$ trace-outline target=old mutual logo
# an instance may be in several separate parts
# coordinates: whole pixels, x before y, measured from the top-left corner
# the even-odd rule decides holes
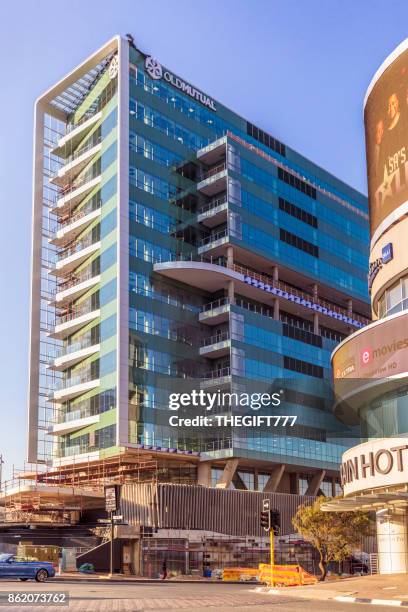
[[[163,79],[169,83],[174,87],[180,90],[210,109],[216,112],[216,108],[214,100],[181,79],[162,67],[162,66],[157,60],[150,56],[145,58],[145,70],[152,79],[157,80]]]
[[[163,70],[161,65],[157,60],[152,57],[147,57],[145,61],[145,68],[147,72],[152,79],[157,80],[161,79],[163,74]]]

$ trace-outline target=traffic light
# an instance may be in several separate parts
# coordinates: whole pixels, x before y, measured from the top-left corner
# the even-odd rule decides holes
[[[281,522],[280,521],[280,512],[276,509],[272,509],[274,510],[270,510],[270,527],[273,531],[275,535],[279,535],[280,531]]]
[[[261,526],[264,530],[268,532],[271,528],[271,521],[270,523],[271,518],[271,514],[270,510],[263,510],[262,512],[261,510],[260,518]]]

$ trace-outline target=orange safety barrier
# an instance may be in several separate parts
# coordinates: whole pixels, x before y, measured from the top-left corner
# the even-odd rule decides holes
[[[313,584],[317,582],[317,578],[304,570],[300,565],[274,565],[272,570],[270,564],[259,564],[259,580],[266,583],[270,586],[282,585],[285,586],[299,586],[307,584]]]
[[[256,568],[234,567],[224,568],[222,573],[222,577],[223,581],[243,581],[258,580],[259,578],[260,570]]]

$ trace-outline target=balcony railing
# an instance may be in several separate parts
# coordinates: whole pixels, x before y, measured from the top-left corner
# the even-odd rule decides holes
[[[223,196],[213,199],[202,206],[199,210],[199,214],[201,214],[207,212],[220,206],[227,202],[227,194],[224,194]]]
[[[227,266],[235,271],[281,290],[282,291],[293,295],[303,300],[310,301],[319,305],[322,307],[337,313],[343,316],[350,316],[355,320],[364,325],[370,324],[370,321],[364,317],[355,313],[351,313],[346,309],[318,297],[301,291],[283,282],[274,280],[272,277],[255,272],[239,264],[231,264],[233,265]]]
[[[50,179],[58,177],[58,173],[61,168],[71,163],[80,157],[88,151],[100,144],[102,140],[100,135],[95,141],[91,142],[77,150],[65,158],[64,164],[61,164],[57,171],[50,174]]]
[[[89,206],[85,205],[80,211],[72,215],[67,215],[66,217],[62,217],[59,221],[59,226],[57,229],[57,231],[62,229],[76,222],[82,218],[90,214],[96,210],[100,209],[102,201],[101,200],[95,205]]]
[[[69,355],[76,352],[90,347],[95,345],[99,343],[99,339],[93,339],[89,337],[84,337],[66,346],[59,348],[56,353],[56,358],[58,358]]]
[[[215,166],[204,172],[200,178],[201,181],[211,177],[225,170],[226,168],[226,164],[225,162],[216,166]]]
[[[57,254],[58,261],[64,260],[74,254],[79,252],[96,243],[100,240],[100,236],[94,237],[91,232],[84,239],[80,240]]]
[[[215,379],[227,377],[231,375],[231,371],[230,367],[222,367],[224,368],[219,368],[212,370],[211,370],[203,375],[204,380],[205,379]]]
[[[99,272],[95,272],[91,270],[87,269],[81,272],[71,275],[65,279],[62,283],[58,284],[55,288],[55,293],[63,292],[73,287],[93,278],[99,275]]]
[[[65,314],[56,317],[56,325],[60,325],[67,322],[77,318],[86,314],[88,314],[98,309],[100,307],[87,303],[78,307],[74,307]]]
[[[230,299],[226,297],[222,297],[224,298],[221,298],[206,304],[202,306],[201,311],[202,312],[209,312],[215,310],[224,306],[230,305],[231,303]]]
[[[93,373],[92,373],[90,368],[85,368],[77,372],[77,374],[69,378],[59,380],[56,385],[55,390],[60,390],[67,389],[71,387],[79,385],[93,380],[97,380],[98,377]]]
[[[204,339],[201,344],[201,347],[206,347],[222,342],[228,341],[230,338],[229,330],[224,332],[221,332],[210,337]]]
[[[91,181],[100,176],[100,173],[91,174],[87,172],[84,176],[74,181],[69,183],[65,186],[59,189],[57,198],[56,202],[61,198],[66,196],[75,191],[87,183]]]
[[[309,301],[320,306],[343,316],[352,318],[363,326],[368,325],[371,321],[365,317],[354,312],[350,313],[347,309],[321,298],[313,296],[309,293],[303,292],[292,286],[281,281],[277,281],[267,275],[255,271],[238,264],[234,264],[228,265],[226,259],[222,257],[213,258],[208,256],[193,256],[191,253],[189,256],[182,254],[178,254],[170,259],[173,261],[200,261],[204,263],[209,263],[226,267],[253,279],[292,295],[302,300]],[[158,258],[154,263],[162,263],[162,259]]]
[[[224,228],[224,229],[203,238],[200,242],[200,246],[205,246],[212,243],[222,239],[226,237],[228,237],[228,228]]]
[[[96,413],[95,410],[92,410],[90,404],[71,411],[62,411],[58,412],[54,420],[55,423],[58,424],[69,422],[80,419],[86,418],[91,416],[95,416]]]

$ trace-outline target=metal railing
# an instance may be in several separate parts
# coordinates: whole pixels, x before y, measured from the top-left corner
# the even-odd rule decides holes
[[[228,237],[228,228],[224,228],[224,229],[205,237],[205,238],[201,239],[200,244],[200,246],[205,246],[212,243],[222,239]]]
[[[71,310],[65,314],[56,317],[56,325],[60,325],[67,322],[84,315],[90,313],[99,309],[99,306],[97,306],[87,303],[86,304],[76,307]]]
[[[204,172],[200,178],[200,181],[207,179],[225,170],[226,170],[226,164],[225,162],[216,166],[215,166]]]
[[[102,140],[100,135],[95,141],[91,142],[77,150],[65,158],[65,163],[61,164],[57,171],[50,173],[50,179],[57,178],[60,170],[65,166],[71,163],[93,148],[100,144]]]
[[[68,277],[54,288],[54,292],[57,293],[65,291],[73,287],[99,275],[99,272],[96,273],[91,270],[87,269],[81,272],[73,274]]]
[[[85,205],[80,211],[72,215],[68,215],[66,219],[65,217],[59,220],[59,226],[56,231],[63,229],[68,226],[71,225],[82,218],[90,214],[96,210],[100,210],[102,201],[100,199],[96,205],[89,206]]]
[[[62,251],[58,252],[57,255],[58,261],[64,260],[72,255],[81,251],[93,245],[100,241],[100,236],[94,237],[91,232],[87,236],[79,241],[68,247]]]
[[[246,276],[287,293],[306,301],[310,302],[337,313],[352,318],[363,325],[368,325],[371,321],[365,317],[354,312],[350,312],[345,308],[318,297],[302,291],[292,286],[281,281],[277,281],[267,275],[257,272],[239,264],[228,264],[226,258],[198,255],[191,254],[178,254],[172,257],[170,261],[196,261],[225,267]],[[159,258],[153,263],[161,263],[169,259],[164,260]]]
[[[229,298],[225,297],[223,297],[202,306],[201,311],[203,313],[205,313],[216,310],[224,306],[227,306],[231,304],[231,302]]]
[[[216,334],[208,338],[205,338],[201,343],[201,347],[207,347],[218,343],[223,342],[230,340],[230,336],[229,331],[225,331]]]
[[[99,340],[95,340],[90,337],[84,337],[79,339],[75,342],[63,347],[59,348],[56,352],[56,358],[58,358],[69,355],[83,349],[88,348],[95,345],[99,343]]]
[[[56,202],[60,199],[74,192],[82,186],[100,176],[100,173],[96,173],[95,175],[86,173],[87,174],[80,178],[74,181],[69,183],[63,187],[59,190]]]
[[[222,205],[228,201],[227,194],[224,194],[223,196],[213,199],[205,204],[199,209],[198,214],[201,214],[209,211]]]
[[[69,378],[58,380],[54,390],[61,390],[65,389],[94,380],[97,380],[97,376],[93,375],[91,368],[88,367],[83,369],[73,376]]]
[[[231,375],[231,370],[229,366],[228,367],[218,368],[204,373],[203,378],[206,379],[215,379],[227,377]]]

